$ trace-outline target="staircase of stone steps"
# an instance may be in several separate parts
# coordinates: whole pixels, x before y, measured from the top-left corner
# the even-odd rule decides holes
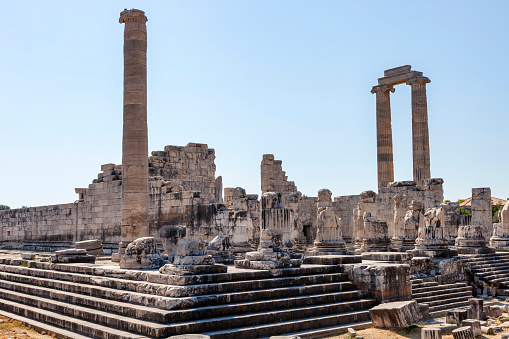
[[[412,285],[412,297],[419,303],[423,303],[429,306],[430,317],[440,317],[445,315],[448,310],[456,308],[468,306],[469,304],[468,299],[473,297],[471,288],[465,283],[440,284],[434,281],[424,281],[421,279],[416,279],[411,281]]]
[[[135,338],[162,338],[174,335],[192,333],[207,333],[213,338],[259,338],[297,332],[306,338],[306,333],[327,334],[333,329],[345,327],[364,327],[370,323],[368,310],[376,304],[375,299],[361,299],[361,293],[342,271],[342,266],[314,266],[266,271],[240,270],[233,268],[227,273],[190,278],[202,282],[189,285],[169,285],[158,281],[162,279],[157,271],[125,271],[106,263],[101,265],[79,264],[53,264],[15,259],[0,259],[0,309],[3,315],[32,319],[40,323],[75,332],[77,336],[114,339]]]
[[[497,252],[497,253],[466,256],[462,256],[464,264],[467,268],[474,276],[474,280],[479,287],[482,288],[483,283],[490,285],[494,290],[490,293],[505,296],[509,296],[509,253],[505,252]]]

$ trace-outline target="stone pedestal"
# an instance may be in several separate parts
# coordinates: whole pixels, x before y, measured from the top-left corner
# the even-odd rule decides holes
[[[409,210],[406,211],[403,221],[403,228],[400,235],[392,239],[392,246],[393,248],[403,252],[409,250],[413,250],[415,246],[415,242],[418,236],[418,230],[425,225],[423,212],[424,208],[423,203],[413,200],[409,203]]]
[[[368,212],[364,214],[364,237],[361,244],[360,252],[383,252],[387,251],[390,245],[390,241],[388,237],[388,227],[386,222],[380,221],[376,221],[375,217],[372,217],[370,213]]]
[[[260,243],[258,251],[246,253],[244,260],[235,260],[235,267],[241,268],[264,269],[269,269],[295,267],[300,267],[302,263],[302,259],[294,259],[291,254],[284,247],[282,242],[283,238],[283,232],[279,229],[266,229],[261,231]]]
[[[450,250],[448,245],[448,241],[444,236],[444,227],[441,226],[441,216],[443,213],[442,207],[434,208],[426,210],[425,217],[425,226],[420,228],[418,238],[417,237],[415,248],[412,252],[415,257],[428,257],[447,258],[457,254],[457,252]]]
[[[459,254],[475,254],[494,253],[495,251],[493,248],[487,247],[487,243],[485,238],[483,234],[484,227],[477,225],[467,225],[465,226],[460,226],[458,230],[458,236],[455,241],[456,249]]]
[[[186,227],[177,225],[165,225],[159,229],[159,236],[161,237],[163,246],[164,253],[168,254],[168,262],[172,263],[178,247],[180,242],[182,242],[186,235]]]
[[[490,246],[494,248],[498,251],[505,251],[505,252],[509,251],[509,201],[503,207],[502,211],[499,211],[499,218],[500,222],[493,224],[493,234],[489,241]]]
[[[233,254],[233,249],[230,243],[230,238],[227,236],[217,236],[208,244],[206,253],[212,256],[212,257],[216,263],[229,264],[234,264],[235,257]]]
[[[164,262],[157,249],[157,243],[154,237],[143,237],[135,240],[126,247],[125,254],[121,257],[120,264],[120,268],[127,269],[159,269],[164,263]]]
[[[308,249],[306,252],[306,256],[335,255],[341,255],[352,254],[351,252],[347,251],[345,242],[342,238],[341,224],[341,220],[329,206],[324,209],[322,208],[319,212],[317,218],[317,233],[313,248]]]
[[[376,193],[373,191],[365,191],[360,194],[360,201],[354,210],[353,215],[353,236],[354,249],[360,249],[364,235],[364,213],[370,213],[370,215],[376,215],[376,203],[375,205]]]

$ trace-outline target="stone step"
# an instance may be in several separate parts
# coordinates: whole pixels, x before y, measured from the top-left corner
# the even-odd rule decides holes
[[[188,333],[195,333],[214,332],[235,329],[235,333],[239,333],[239,329],[244,328],[247,324],[252,325],[262,325],[265,327],[275,326],[270,324],[285,322],[292,324],[297,322],[301,319],[333,315],[336,317],[344,318],[352,312],[368,312],[367,309],[375,305],[377,301],[370,299],[361,299],[359,300],[342,302],[338,303],[319,305],[314,305],[289,309],[230,316],[207,319],[197,322],[183,322],[170,324],[168,327],[167,335],[174,335]],[[279,328],[280,333],[286,333],[300,330],[298,327],[289,327],[284,329]],[[302,328],[302,330],[313,328],[324,327],[323,325],[316,326],[312,324],[307,324],[315,327]],[[348,322],[356,322],[368,319],[355,319],[348,319]],[[253,338],[257,337],[244,334],[244,337]],[[340,322],[335,324],[341,324]],[[263,334],[262,336],[269,334]]]
[[[310,295],[288,298],[284,298],[241,303],[230,303],[222,305],[175,311],[170,311],[170,317],[168,322],[180,322],[197,320],[228,316],[279,310],[285,310],[298,307],[303,307],[311,305],[318,305],[331,304],[359,300],[359,291],[350,291],[324,294]]]
[[[236,281],[220,283],[183,286],[177,286],[165,284],[106,277],[100,277],[87,274],[73,273],[15,266],[5,265],[0,265],[0,271],[22,275],[56,280],[64,282],[67,281],[82,284],[100,286],[115,289],[172,297],[180,297],[231,292],[255,290],[282,287],[319,284],[347,281],[347,275],[342,273],[319,274],[315,275],[274,277],[263,279],[247,281]]]
[[[456,298],[466,297],[467,298],[472,298],[472,292],[471,290],[467,290],[465,291],[458,292],[454,292],[443,294],[434,294],[429,296],[423,297],[417,297],[413,296],[413,298],[418,301],[416,302],[422,303],[426,303],[431,305],[434,302],[441,302],[445,299]]]
[[[429,308],[429,312],[430,318],[433,318],[442,317],[446,315],[447,311],[458,308],[467,307],[470,305],[468,301],[460,301],[462,302],[457,302],[448,304],[440,305],[432,307]]]
[[[0,315],[7,317],[16,321],[22,322],[25,326],[30,327],[39,332],[46,332],[51,335],[51,334],[55,334],[57,338],[62,338],[85,339],[89,339],[93,337],[81,335],[75,332],[69,331],[65,329],[47,324],[33,319],[29,318],[13,313],[2,310],[0,310]]]
[[[468,299],[472,298],[471,294],[470,296],[460,296],[456,297],[454,296],[447,298],[439,300],[429,301],[431,302],[424,302],[429,305],[430,309],[437,306],[445,306],[449,304],[452,304],[460,302],[468,301]]]
[[[115,313],[125,316],[153,322],[166,323],[170,321],[170,312],[156,308],[139,305],[135,306],[131,303],[105,299],[92,296],[57,290],[45,287],[36,286],[3,280],[0,280],[0,291],[4,294],[8,292],[2,290],[7,290],[25,294],[54,300],[81,306],[88,307],[107,312]]]
[[[202,333],[210,336],[214,339],[246,339],[265,338],[271,336],[297,332],[308,331],[314,329],[343,325],[347,328],[351,325],[354,326],[359,323],[365,323],[370,319],[368,310],[346,312],[339,314],[318,315],[307,318],[285,321],[276,321],[270,324],[253,324],[248,327],[241,327]]]
[[[294,286],[228,293],[222,293],[179,298],[175,298],[121,290],[98,286],[61,281],[57,281],[52,279],[38,278],[16,274],[0,272],[0,281],[8,281],[8,282],[34,286],[43,286],[48,289],[52,289],[79,295],[93,296],[97,299],[103,299],[163,309],[168,310],[184,309],[194,307],[219,305],[228,303],[251,302],[258,300],[264,300],[327,293],[350,291],[354,289],[354,284],[348,281],[323,284],[317,284],[306,286]],[[107,307],[115,307],[115,305],[111,304]],[[149,317],[155,315],[145,314]],[[68,296],[60,296],[64,299]],[[154,318],[146,318],[149,320]]]
[[[343,325],[327,327],[316,329],[298,332],[288,333],[284,335],[289,337],[294,336],[298,336],[301,338],[320,338],[327,337],[348,331],[348,328],[351,328],[355,330],[359,330],[373,327],[370,319],[369,321],[360,322]]]
[[[496,264],[488,265],[488,264],[476,266],[477,267],[470,267],[470,270],[475,273],[480,273],[489,272],[495,270],[505,270],[509,269],[509,265],[504,263],[505,264]]]
[[[448,284],[438,285],[438,283],[435,285],[427,287],[415,288],[412,287],[412,295],[420,293],[429,292],[431,292],[445,290],[452,288],[467,287],[467,283],[458,283]]]
[[[0,300],[0,309],[5,312],[13,313],[28,318],[33,319],[39,322],[58,327],[87,336],[94,338],[113,339],[148,339],[149,337],[137,334],[135,334],[113,328],[70,317],[62,314],[26,305],[22,303],[1,299]]]
[[[169,284],[169,281],[161,281],[164,275],[159,274],[158,270],[127,270],[109,266],[94,266],[87,264],[57,264],[20,259],[16,259],[0,258],[0,264],[5,265],[18,267],[23,266],[25,267],[64,273],[74,273],[95,276],[114,278],[122,278],[123,280],[140,281]],[[342,273],[344,270],[342,265],[304,265],[297,268],[286,268],[270,270],[255,270],[235,269],[226,273],[212,274],[206,274],[198,276],[194,276],[194,284],[215,284],[223,282],[239,281],[247,281],[264,279],[268,279],[276,277],[289,277],[313,275],[319,275],[335,273]]]
[[[422,282],[424,283],[412,284],[412,289],[418,289],[422,288],[438,286],[438,283],[436,282]]]
[[[44,310],[53,312],[76,319],[117,329],[123,331],[134,333],[150,337],[163,337],[167,326],[153,322],[144,321],[136,318],[127,317],[102,311],[96,309],[75,305],[54,300],[16,292],[7,290],[0,288],[0,306],[4,305],[6,301],[9,301]]]
[[[462,293],[466,292],[471,294],[472,292],[471,288],[469,287],[454,287],[454,288],[432,291],[417,293],[412,293],[412,297],[420,302],[424,298],[426,298],[436,296],[441,296],[458,293]]]
[[[507,262],[508,261],[496,261],[494,262],[486,262],[475,264],[470,264],[469,266],[472,271],[480,271],[494,268],[501,267],[505,267],[509,266]]]

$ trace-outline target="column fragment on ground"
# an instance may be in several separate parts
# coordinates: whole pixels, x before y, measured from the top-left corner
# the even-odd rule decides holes
[[[378,177],[378,187],[384,187],[389,183],[394,181],[393,151],[392,140],[391,112],[390,101],[390,93],[395,91],[392,85],[379,85],[378,86],[374,86],[371,92],[376,94],[376,113],[377,135],[377,155]]]
[[[143,11],[132,9],[121,12],[119,22],[125,24],[124,33],[124,84],[123,119],[122,168],[122,211],[121,246],[133,241],[138,238],[148,236],[148,139],[147,116],[147,71],[146,67],[147,39],[146,25],[147,19]]]
[[[429,78],[420,76],[407,80],[406,83],[411,86],[412,108],[412,129],[413,151],[413,171],[414,181],[420,184],[431,177],[430,170],[430,157],[429,142],[428,119],[426,88],[426,84],[430,82]]]

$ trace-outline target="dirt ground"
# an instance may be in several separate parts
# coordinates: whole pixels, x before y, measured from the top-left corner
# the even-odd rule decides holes
[[[0,339],[19,339],[32,338],[41,339],[54,338],[55,336],[46,335],[46,333],[39,333],[20,322],[0,315]]]
[[[426,327],[433,327],[438,326],[435,324],[420,324],[415,327],[396,331],[371,328],[356,331],[358,336],[363,336],[364,339],[378,339],[382,338],[397,339],[421,339],[421,328]],[[501,339],[501,333],[507,333],[507,329],[506,331],[497,333],[493,335],[488,335],[486,334],[476,337],[476,339]],[[351,339],[350,335],[347,333],[339,335],[325,337],[323,338],[332,339]],[[442,337],[444,339],[453,339],[453,335],[449,334]]]

